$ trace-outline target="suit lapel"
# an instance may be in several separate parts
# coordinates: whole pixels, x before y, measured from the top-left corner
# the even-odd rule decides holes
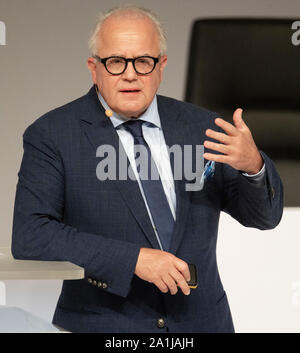
[[[126,160],[127,168],[131,168],[129,161],[122,145],[119,141],[119,137],[114,127],[105,114],[103,107],[99,101],[94,86],[88,93],[83,115],[81,117],[82,123],[82,127],[87,137],[95,150],[95,156],[98,147],[106,144],[112,146],[116,152],[117,161],[116,172],[117,178],[113,182],[120,192],[124,200],[149,241],[153,248],[159,249],[159,245],[155,234],[143,199],[137,182],[138,181],[127,178],[127,180],[119,180],[119,165],[118,161],[121,152]]]
[[[167,102],[163,102],[163,97],[158,96],[158,108],[166,144],[170,147],[175,145],[179,145],[183,153],[184,146],[187,142],[188,133],[186,124],[178,110]],[[189,193],[185,189],[185,181],[183,175],[181,180],[174,180],[176,197],[176,223],[170,247],[169,252],[175,254],[183,237],[184,230],[189,208]],[[170,159],[173,175],[175,175],[174,157],[171,154]]]

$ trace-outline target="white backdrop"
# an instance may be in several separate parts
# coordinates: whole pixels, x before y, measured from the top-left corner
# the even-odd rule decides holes
[[[300,237],[299,226],[300,208],[285,208],[281,222],[278,227],[272,230],[264,231],[244,227],[227,215],[222,214],[217,248],[219,271],[229,298],[236,330],[240,332],[300,332],[300,259],[299,255]]]

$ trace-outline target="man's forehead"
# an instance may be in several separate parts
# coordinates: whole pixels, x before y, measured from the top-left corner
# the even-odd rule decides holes
[[[152,56],[153,54],[154,53],[146,52],[140,52],[136,54],[136,57],[145,56]],[[110,53],[110,56],[115,56],[119,57],[117,56],[123,57],[124,55],[124,53],[120,51],[118,51]],[[126,58],[126,55],[125,56]]]
[[[141,18],[135,21],[132,19],[123,18],[123,19],[112,18],[105,21],[99,33],[100,38],[99,49],[101,50],[110,51],[110,55],[117,55],[124,54],[124,50],[134,48],[134,50],[139,52],[138,56],[147,55],[153,55],[153,50],[159,50],[159,37],[156,29],[153,23],[148,18]]]
[[[142,36],[148,34],[149,32],[153,35],[157,33],[156,27],[150,19],[146,17],[142,17],[136,18],[111,16],[111,17],[106,19],[103,23],[99,34],[104,40],[106,36],[107,37],[112,37],[116,36],[121,37],[135,36],[139,35]]]
[[[103,21],[103,25],[111,24],[118,23],[116,24],[125,23],[131,23],[129,22],[135,23],[139,22],[153,24],[153,22],[150,18],[145,15],[138,14],[132,13],[134,14],[114,14],[108,17]]]

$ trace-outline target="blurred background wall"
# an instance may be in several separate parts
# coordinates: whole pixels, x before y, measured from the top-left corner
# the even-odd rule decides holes
[[[0,163],[1,168],[0,187],[0,246],[10,246],[13,206],[18,172],[22,156],[22,134],[28,125],[47,111],[85,94],[91,85],[91,80],[86,65],[86,59],[88,55],[87,40],[99,11],[105,10],[126,1],[98,0],[0,0],[0,20],[6,24],[6,46],[0,46]],[[297,252],[300,247],[299,230],[300,208],[285,208],[282,222],[275,230],[262,232],[251,229],[246,229],[224,214],[221,219],[218,247],[218,260],[223,283],[228,295],[237,332],[296,332],[300,330],[300,259]],[[300,0],[168,0],[132,1],[132,3],[150,8],[158,14],[166,28],[168,39],[168,64],[159,93],[179,99],[185,99],[186,80],[191,30],[194,20],[204,18],[237,18],[241,17],[278,18],[293,18],[300,20]],[[5,281],[7,289],[7,304],[22,307],[50,321],[61,286],[61,281]],[[222,61],[222,51],[218,55]]]

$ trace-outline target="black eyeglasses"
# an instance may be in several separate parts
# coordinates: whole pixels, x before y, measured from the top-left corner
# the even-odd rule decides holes
[[[98,61],[102,63],[105,67],[108,72],[113,75],[120,75],[124,73],[127,67],[128,62],[132,62],[134,69],[137,74],[144,75],[150,74],[154,69],[156,65],[159,61],[160,57],[157,58],[149,56],[142,56],[134,58],[126,58],[117,56],[113,56],[105,58],[101,58],[96,55],[92,56]]]

